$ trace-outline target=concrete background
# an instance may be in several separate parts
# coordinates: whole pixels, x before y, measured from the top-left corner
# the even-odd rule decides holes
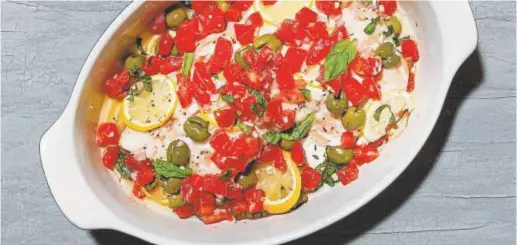
[[[516,79],[515,68],[515,2],[477,2],[471,2],[479,31],[479,48],[460,69],[450,90],[439,122],[423,150],[401,177],[378,197],[352,215],[325,229],[291,243],[294,244],[515,244],[516,105],[515,94]],[[64,109],[78,74],[89,52],[102,33],[128,2],[2,2],[1,50],[2,56],[1,92],[2,98],[2,167],[1,180],[2,244],[143,244],[139,239],[114,231],[83,231],[70,224],[60,212],[50,194],[41,169],[38,148],[40,136],[56,119]]]

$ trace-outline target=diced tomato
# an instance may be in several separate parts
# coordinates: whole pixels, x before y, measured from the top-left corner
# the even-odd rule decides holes
[[[377,75],[381,72],[382,68],[382,64],[379,58],[375,57],[365,57],[357,56],[349,65],[350,69],[358,75],[362,77],[372,77]]]
[[[334,16],[341,15],[341,2],[339,1],[333,1],[321,0],[317,0],[316,3],[316,8],[325,14],[330,16]]]
[[[217,133],[216,133],[211,137],[210,142],[211,147],[218,153],[223,155],[225,157],[228,153],[228,148],[231,146],[232,142],[230,138],[225,132],[221,131]]]
[[[305,37],[304,25],[303,27],[298,20],[285,19],[281,24],[281,25],[274,34],[281,41],[289,46],[297,47],[301,45],[303,40]]]
[[[236,201],[231,203],[230,206],[233,211],[238,214],[238,213],[247,212],[248,210],[248,206],[249,206],[247,201],[245,200],[239,200],[241,201]]]
[[[246,170],[247,165],[249,161],[246,157],[227,157],[225,161],[225,163],[228,167],[230,169],[234,169],[239,172],[242,172]]]
[[[275,56],[275,54],[273,50],[268,46],[266,45],[267,46],[263,46],[260,51],[257,58],[257,64],[254,65],[257,66],[261,69],[265,68],[269,63],[271,61],[272,61]]]
[[[301,173],[302,189],[307,192],[311,192],[313,191],[319,186],[322,179],[322,175],[313,168],[309,166],[305,166],[307,167],[304,167]]]
[[[215,154],[214,152],[210,158],[210,160],[212,160],[219,169],[223,170],[227,170],[228,168],[228,166],[226,162],[226,157],[219,153],[215,152]]]
[[[380,0],[378,4],[379,8],[382,8],[385,15],[391,16],[396,12],[397,8],[397,4],[395,0]]]
[[[233,7],[234,7],[242,11],[245,11],[249,9],[253,3],[253,1],[247,0],[237,0],[233,2]]]
[[[97,145],[102,146],[114,145],[118,145],[119,137],[120,135],[118,131],[117,125],[114,123],[101,123],[98,127],[97,129],[96,140]]]
[[[318,21],[318,22],[313,23],[309,24],[305,30],[305,33],[308,38],[312,41],[317,41],[323,39],[328,39],[329,35],[326,28],[326,24],[323,22]]]
[[[160,68],[160,73],[166,75],[176,71],[179,71],[182,65],[183,61],[183,57],[174,56],[170,56],[162,60]]]
[[[216,90],[215,84],[213,83],[212,78],[210,74],[207,69],[206,64],[199,62],[197,62],[194,66],[195,68],[192,80],[192,83],[202,90],[201,92],[212,93],[214,93]]]
[[[132,194],[139,199],[142,199],[146,197],[145,193],[143,191],[142,186],[135,183],[134,185],[133,183]]]
[[[256,104],[256,97],[252,96],[249,96],[243,99],[239,109],[241,113],[239,117],[238,115],[239,120],[244,121],[248,120],[253,119],[257,116],[256,115],[251,109],[254,104]]]
[[[291,70],[289,66],[284,66],[276,70],[276,79],[279,89],[283,90],[286,89],[293,89],[295,84],[295,82],[293,76],[294,73]],[[296,64],[291,64],[294,65]]]
[[[151,33],[156,34],[160,34],[166,31],[167,30],[165,18],[165,14],[163,11],[161,12],[153,18],[153,20],[148,24],[148,28]]]
[[[191,5],[193,10],[198,14],[202,14],[209,6],[216,4],[215,2],[216,1],[195,0],[197,1],[191,1]]]
[[[234,82],[241,83],[245,80],[245,76],[246,72],[245,71],[239,64],[235,63],[231,63],[225,67],[223,71],[224,78],[225,78],[230,85],[234,83]],[[238,87],[236,86],[229,86],[232,87]]]
[[[372,142],[369,142],[367,145],[371,147],[378,148],[385,143],[385,142],[387,138],[385,134],[384,136],[383,136],[376,140]]]
[[[279,118],[282,116],[282,102],[279,100],[272,100],[267,106],[265,112],[265,116],[272,118],[272,119]]]
[[[180,219],[186,219],[192,217],[195,213],[195,211],[193,205],[188,204],[176,208],[173,210]]]
[[[296,111],[294,110],[284,110],[282,114],[282,117],[277,121],[277,125],[283,130],[285,130],[290,129],[293,125],[294,127],[294,120],[296,115]]]
[[[221,180],[220,180],[219,176],[215,175],[210,175],[210,174],[204,176],[203,191],[207,191],[218,195],[225,196],[227,195],[227,187],[226,183]]]
[[[119,147],[117,146],[108,146],[105,150],[105,151],[102,158],[102,162],[105,167],[112,170],[116,163],[119,153]]]
[[[295,88],[296,89],[284,90],[280,90],[282,91],[273,98],[275,98],[287,103],[299,104],[304,102],[305,100],[305,98],[303,94],[299,89]]]
[[[237,8],[233,6],[232,5],[225,13],[225,17],[227,21],[232,22],[238,22],[241,20],[242,16],[242,11]]]
[[[222,72],[225,67],[229,64],[233,54],[233,47],[232,43],[228,40],[224,38],[220,37],[217,41],[215,46],[215,50],[213,55],[208,63],[209,68],[208,69],[209,73],[216,74]]]
[[[128,168],[128,169],[132,171],[136,171],[141,170],[145,168],[149,168],[151,164],[147,159],[145,160],[139,161],[135,159],[134,155],[130,154],[125,157],[124,162]]]
[[[269,144],[265,146],[262,152],[260,157],[260,161],[266,162],[270,162],[275,160],[281,153],[281,150],[279,146],[275,144]]]
[[[148,184],[152,182],[154,178],[154,174],[152,169],[150,168],[143,168],[137,172],[135,182],[140,185],[144,185]]]
[[[236,39],[238,40],[240,44],[244,46],[252,42],[254,38],[256,28],[250,25],[240,24],[235,24],[234,26]]]
[[[291,157],[294,162],[299,166],[303,165],[305,161],[305,153],[302,144],[300,140],[299,140],[297,141],[296,141],[291,150]]]
[[[226,209],[215,209],[213,213],[213,214],[200,217],[204,224],[212,224],[220,222],[225,220],[229,221],[233,221],[233,216],[230,211],[229,211]]]
[[[341,146],[345,149],[353,149],[356,145],[356,138],[353,133],[354,132],[349,131],[348,132],[344,132],[341,137]]]
[[[407,40],[402,41],[401,46],[402,53],[405,58],[413,62],[416,62],[420,59],[419,52],[416,42],[413,40],[409,39]]]
[[[262,211],[263,209],[263,203],[265,196],[265,192],[259,189],[249,189],[245,191],[244,192],[244,198],[248,203],[248,212],[254,214],[252,213],[257,213]]]
[[[262,0],[262,3],[264,6],[268,6],[273,5],[278,1],[276,0]]]
[[[191,86],[188,85],[186,80],[184,76],[180,73],[178,73],[176,77],[177,77],[178,88],[177,95],[181,105],[183,108],[187,108],[192,102],[193,94]]]
[[[253,12],[248,18],[245,24],[248,25],[250,25],[254,27],[262,27],[264,23],[261,15],[260,12]]]
[[[198,17],[199,19],[199,24],[201,25],[203,33],[207,34],[218,33],[223,31],[226,29],[226,25],[225,16],[224,12],[216,6],[214,5],[213,7],[209,7]],[[199,41],[203,38],[198,38]]]
[[[188,203],[192,203],[198,200],[202,195],[202,188],[204,181],[203,177],[200,176],[196,174],[194,174],[187,178],[182,181],[180,188],[180,193],[183,200]]]
[[[146,57],[145,61],[141,68],[143,72],[150,76],[154,75],[160,72],[160,70],[162,63],[163,59],[158,56],[149,56],[151,57]]]
[[[316,22],[318,14],[306,7],[304,7],[295,15],[295,19],[305,26],[310,23],[315,22]]]
[[[312,44],[307,56],[306,63],[309,66],[314,65],[318,63],[324,59],[330,51],[331,47],[331,45],[330,40],[326,39],[320,39]]]
[[[414,73],[410,72],[412,73],[409,73],[407,86],[407,92],[411,92],[410,93],[414,91],[415,85],[415,77]]]
[[[359,169],[357,165],[356,164],[348,163],[346,166],[338,170],[337,173],[338,178],[344,186],[345,185],[346,185],[357,179],[359,171]]]
[[[235,110],[231,109],[221,109],[223,110],[219,110],[214,113],[215,117],[215,119],[219,127],[229,127],[233,125],[236,119],[236,114]]]
[[[157,53],[162,56],[169,56],[174,45],[174,38],[170,36],[168,32],[163,32],[165,33],[162,33],[159,40]]]
[[[336,43],[336,42],[341,40],[348,39],[348,32],[345,26],[340,26],[336,28],[331,35],[331,37],[332,43]]]
[[[242,186],[236,183],[229,183],[227,186],[227,192],[226,197],[233,200],[240,200],[242,196]]]
[[[285,55],[284,64],[289,67],[291,72],[294,73],[299,72],[307,56],[307,51],[302,49],[296,48],[289,48],[286,53]]]
[[[342,88],[343,90],[346,94],[349,101],[354,105],[358,104],[364,100],[367,99],[367,92],[365,88],[355,79],[352,77],[348,75],[341,75],[347,77],[345,78],[342,77]]]
[[[381,98],[381,92],[379,86],[376,82],[372,77],[368,77],[364,79],[363,78],[362,84],[366,91],[366,95],[370,98],[376,100],[380,100]]]
[[[370,146],[366,145],[368,146],[361,146],[357,147],[353,150],[354,156],[354,160],[355,158],[358,162],[365,163],[369,163],[375,160],[379,155],[378,149],[374,147]]]
[[[104,89],[107,95],[112,98],[119,99],[125,96],[125,92],[129,87],[129,74],[128,70],[123,70],[121,71],[105,81],[103,85],[104,85]]]
[[[194,52],[196,48],[196,37],[195,30],[197,30],[198,26],[197,19],[190,19],[192,20],[187,20],[185,21],[178,27],[175,39],[175,44],[179,52],[182,53]]]

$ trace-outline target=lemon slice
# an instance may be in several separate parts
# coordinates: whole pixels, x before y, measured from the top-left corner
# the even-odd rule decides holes
[[[258,179],[257,188],[263,190],[265,193],[264,209],[268,212],[274,214],[278,214],[288,212],[297,202],[300,196],[301,190],[301,179],[299,170],[295,163],[291,159],[290,153],[284,151],[283,154],[287,167],[287,171],[284,173],[268,164],[263,164],[257,168],[256,173]]]
[[[152,92],[142,89],[139,95],[134,96],[133,101],[128,100],[127,96],[123,101],[123,105],[122,114],[125,124],[130,128],[137,131],[145,132],[162,126],[172,115],[177,105],[176,85],[174,81],[163,75],[155,75],[151,77]]]
[[[313,4],[314,0],[307,0],[285,1],[278,1],[274,4],[269,6],[265,6],[262,2],[262,0],[255,0],[254,5],[255,10],[260,11],[260,12],[265,23],[272,25],[278,25],[285,19],[294,19],[297,12],[304,7],[311,8]]]
[[[110,122],[112,122],[116,123],[120,133],[121,133],[125,126],[124,122],[121,116],[121,110],[122,104],[120,101],[106,96],[102,105],[100,114],[99,119],[99,123]]]
[[[209,113],[205,112],[202,108],[200,108],[199,113],[199,117],[200,117],[205,120],[210,124],[215,127],[218,127],[218,125],[215,119],[215,115],[213,113]]]
[[[168,206],[169,203],[167,198],[165,196],[161,187],[157,187],[150,191],[149,192],[146,188],[142,188],[144,193],[145,193],[146,197],[155,202],[159,204],[164,206]]]

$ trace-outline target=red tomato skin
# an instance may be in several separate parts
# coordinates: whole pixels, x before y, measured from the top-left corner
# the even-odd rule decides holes
[[[102,164],[107,168],[113,170],[114,167],[116,163],[117,159],[119,155],[119,147],[117,146],[108,146],[105,150],[104,154],[102,158]]]
[[[290,66],[285,66],[287,67],[282,67],[276,70],[276,80],[278,84],[279,89],[283,90],[286,89],[291,89],[295,88],[295,82],[293,77],[293,73],[289,67]]]
[[[284,63],[286,65],[290,68],[291,72],[295,73],[300,71],[303,64],[307,56],[307,51],[297,48],[289,48],[285,54]]]
[[[380,0],[378,4],[380,8],[382,6],[384,10],[384,14],[391,16],[396,12],[397,8],[397,2],[394,0]]]
[[[204,178],[203,187],[202,187],[204,192],[205,191],[213,193],[222,196],[226,196],[227,194],[227,187],[226,183],[221,180],[220,180],[219,176],[215,175],[205,175]]]
[[[102,146],[114,145],[118,145],[118,143],[120,135],[118,131],[117,125],[114,123],[103,123],[99,125],[97,129],[96,140],[97,145]]]
[[[257,213],[262,211],[263,207],[263,203],[265,196],[265,194],[263,190],[252,188],[254,189],[249,189],[245,191],[244,192],[243,197],[244,195],[244,200],[248,202],[249,206],[248,207],[248,212],[253,213]]]
[[[331,1],[321,0],[317,0],[316,3],[316,8],[325,14],[330,16],[334,16],[341,15],[341,2],[337,1]]]
[[[119,99],[120,99],[125,96],[125,90],[129,88],[129,74],[128,70],[123,70],[121,71],[105,81],[103,84],[104,89],[107,95],[112,98]]]
[[[149,158],[141,161],[136,160],[132,154],[129,154],[129,156],[128,154],[124,160],[124,164],[125,163],[129,170],[134,171],[139,171],[150,167],[152,163]]]
[[[233,51],[233,47],[232,43],[228,40],[224,38],[220,37],[217,41],[215,46],[215,50],[214,53],[209,62],[209,66],[208,71],[213,74],[216,74],[222,72],[225,67],[229,64],[232,57]]]
[[[186,219],[192,217],[195,213],[193,205],[188,204],[176,208],[173,210],[180,219]]]
[[[178,27],[175,39],[175,44],[177,47],[179,52],[182,53],[194,52],[196,48],[196,38],[195,31],[198,27],[197,20],[195,19],[190,19],[192,20],[187,20],[185,21]]]
[[[337,43],[336,42],[341,40],[348,39],[348,32],[345,26],[341,26],[337,28],[336,28],[331,35],[331,39],[333,43]]]
[[[215,2],[213,1],[200,0],[196,0],[191,2],[192,9],[198,14],[200,14],[204,12],[209,6],[215,4]]]
[[[182,181],[180,188],[180,193],[182,197],[183,200],[187,203],[193,203],[202,197],[202,188],[204,181],[203,177],[200,176],[196,174],[194,174]]]
[[[261,155],[260,160],[266,162],[270,162],[275,160],[280,153],[281,155],[281,150],[278,145],[274,144],[269,144],[264,147],[264,148]]]
[[[308,25],[305,31],[306,36],[312,41],[317,41],[323,39],[328,39],[329,35],[326,28],[326,24],[318,21],[318,22],[313,23]]]
[[[236,114],[235,110],[231,109],[224,109],[217,111],[213,114],[215,114],[215,119],[219,127],[229,127],[233,125],[236,119]]]
[[[248,18],[246,22],[247,25],[250,25],[256,28],[258,27],[262,27],[264,23],[261,15],[260,12],[253,12]]]
[[[302,189],[307,192],[313,192],[319,185],[322,179],[322,175],[310,166],[305,166],[307,167],[304,167],[301,173]]]
[[[375,100],[380,100],[381,98],[381,93],[379,85],[376,82],[372,77],[368,77],[364,79],[363,78],[362,84],[366,91],[367,96],[372,99]]]
[[[302,43],[302,42],[305,37],[305,28],[299,21],[295,20],[285,19],[281,24],[281,25],[274,34],[281,41],[289,46],[294,47],[299,47]]]
[[[410,93],[414,91],[415,85],[415,77],[414,73],[410,73],[408,77],[407,90],[407,92],[411,92]]]
[[[222,32],[226,29],[226,25],[225,16],[224,12],[216,6],[214,5],[207,8],[199,17],[199,24],[202,27],[197,27],[203,30],[203,34],[196,40],[201,40],[209,34]]]
[[[203,195],[194,203],[194,207],[196,215],[199,216],[204,216],[213,214],[213,213],[215,209],[215,198],[213,194],[209,193],[203,193]]]
[[[170,36],[168,32],[165,32],[161,34],[158,45],[158,54],[162,56],[169,56],[174,45],[174,38]]]
[[[236,39],[243,46],[248,44],[252,42],[254,38],[254,33],[256,28],[250,25],[240,24],[235,24],[234,26]]]
[[[382,70],[382,64],[379,58],[375,57],[365,57],[357,56],[349,65],[350,69],[358,75],[362,77],[374,77],[378,75]]]
[[[278,99],[284,102],[289,103],[299,104],[304,102],[305,100],[305,98],[303,94],[299,89],[295,88],[295,89],[286,90],[282,90],[280,94],[278,94],[273,98]]]
[[[379,156],[379,152],[377,148],[371,146],[365,145],[367,146],[361,146],[354,148],[353,153],[355,161],[356,159],[358,162],[365,163],[369,163],[375,160]]]
[[[402,41],[401,46],[402,53],[405,58],[413,62],[417,62],[418,61],[420,57],[418,48],[416,43],[414,40],[408,39],[410,40],[406,40]]]
[[[163,11],[161,12],[153,18],[153,20],[148,24],[148,28],[151,33],[156,34],[160,34],[166,31],[167,30],[165,18],[165,14]]]
[[[233,200],[240,200],[242,197],[242,186],[236,183],[228,183],[227,188],[227,192],[226,197]]]
[[[236,0],[235,2],[234,0],[233,7],[234,7],[241,10],[241,11],[245,11],[249,9],[252,6],[253,2],[254,1],[245,0]]]
[[[144,168],[140,170],[137,173],[135,182],[140,185],[144,185],[148,184],[152,182],[154,178],[154,174],[151,168]]]
[[[227,21],[232,22],[238,22],[241,20],[242,16],[242,11],[232,6],[225,12],[225,17]]]
[[[172,56],[165,58],[161,63],[160,69],[160,73],[166,75],[176,71],[179,71],[182,65],[183,61],[183,57]]]
[[[295,15],[295,19],[299,21],[301,24],[306,26],[307,24],[318,21],[317,20],[317,13],[306,7],[304,7]]]
[[[299,140],[297,141],[296,141],[291,150],[291,157],[293,161],[298,165],[296,166],[301,166],[304,164],[305,160],[305,153],[302,144],[300,140]]]
[[[273,5],[278,1],[276,0],[262,0],[262,4],[265,6],[269,6]]]
[[[359,173],[359,169],[357,165],[352,163],[348,163],[346,166],[338,170],[337,173],[338,178],[344,186],[345,185],[346,185],[357,179]]]
[[[355,146],[356,148],[356,138],[353,133],[354,132],[347,131],[349,132],[344,132],[341,137],[341,146],[345,149],[353,149]]]
[[[163,59],[158,56],[153,56],[149,57],[146,57],[145,61],[141,68],[143,72],[150,76],[157,74],[160,72],[160,69],[162,65]]]
[[[146,196],[142,189],[142,186],[135,183],[134,185],[133,183],[132,193],[136,198],[141,199],[145,198]]]
[[[361,84],[356,80],[350,76],[348,75],[343,75],[348,77],[342,79],[342,90],[346,93],[347,97],[352,104],[355,105],[360,103],[367,98],[366,94],[367,92]]]
[[[210,142],[211,147],[218,153],[223,155],[224,156],[228,156],[228,150],[232,143],[231,139],[230,138],[226,133],[221,131],[221,132],[215,134],[211,137]]]
[[[212,224],[220,222],[225,220],[229,221],[233,221],[234,218],[233,217],[231,213],[226,209],[215,209],[213,213],[213,214],[200,217],[204,224]]]
[[[330,52],[331,46],[330,40],[322,39],[315,42],[314,42],[309,51],[308,54],[306,61],[307,66],[315,65],[316,64],[323,60],[327,55]]]

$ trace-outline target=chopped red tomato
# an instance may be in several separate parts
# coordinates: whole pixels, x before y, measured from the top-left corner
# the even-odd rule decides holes
[[[260,157],[260,161],[267,162],[271,162],[275,160],[281,153],[281,150],[279,146],[275,144],[269,144],[265,146]]]
[[[307,166],[303,168],[301,173],[302,189],[307,192],[312,192],[319,186],[322,179],[322,175],[313,168],[309,166]]]
[[[317,0],[316,3],[316,8],[325,14],[330,16],[334,16],[341,15],[341,2],[339,1],[331,1],[321,0]]]
[[[354,105],[358,104],[367,98],[367,92],[365,88],[355,79],[348,75],[343,75],[341,76],[346,76],[346,78],[342,78],[342,89],[346,94],[349,101]]]
[[[284,66],[276,70],[276,79],[279,89],[283,90],[286,89],[293,89],[295,86],[295,82],[293,76],[294,73],[291,71],[290,66]],[[296,64],[292,64],[290,65],[296,66]]]
[[[328,39],[329,35],[327,31],[326,24],[323,22],[318,21],[318,22],[313,23],[309,24],[305,30],[305,33],[308,38],[312,41],[317,41],[323,39]]]
[[[409,73],[407,87],[407,92],[413,92],[415,87],[415,77],[414,73]]]
[[[225,67],[229,64],[231,59],[233,55],[233,47],[232,43],[228,40],[224,38],[220,37],[217,41],[215,46],[215,50],[213,55],[208,63],[209,66],[208,71],[213,74],[216,74],[222,72]]]
[[[173,210],[180,219],[186,219],[192,217],[195,213],[195,211],[193,205],[188,204],[176,208]]]
[[[209,6],[212,6],[216,4],[216,2],[214,1],[191,1],[191,5],[193,10],[198,14],[202,14],[205,10],[209,8]]]
[[[367,145],[371,147],[377,148],[384,144],[387,138],[385,134],[384,136],[383,136],[376,140],[372,142],[369,142]]]
[[[143,191],[142,186],[135,183],[134,185],[133,183],[132,194],[139,199],[142,199],[146,197],[145,193]]]
[[[146,57],[145,61],[142,67],[141,68],[143,72],[150,76],[154,75],[160,72],[161,64],[162,66],[162,61],[163,59],[158,56],[149,56],[151,57]]]
[[[356,138],[353,133],[354,132],[347,131],[349,132],[344,132],[341,137],[341,146],[345,149],[353,149],[356,145]]]
[[[354,152],[354,159],[362,163],[369,163],[373,161],[379,156],[379,152],[377,148],[370,146],[366,145],[368,146],[360,146],[354,149],[353,154]]]
[[[263,208],[263,203],[265,195],[264,191],[263,191],[259,189],[249,189],[244,192],[244,200],[249,203],[248,204],[248,208],[247,212],[254,214],[255,213],[262,212]]]
[[[204,176],[203,191],[207,191],[221,196],[226,196],[227,194],[227,184],[218,177],[220,176],[214,175],[206,175]]]
[[[108,96],[112,98],[119,99],[125,96],[126,90],[129,89],[129,74],[128,70],[123,70],[121,71],[105,81],[103,85],[105,91]]]
[[[216,122],[219,127],[229,127],[233,125],[236,119],[236,114],[235,110],[231,109],[221,109],[223,110],[219,110],[214,113]]]
[[[182,181],[180,188],[180,193],[183,200],[187,203],[192,203],[196,201],[201,198],[202,194],[202,188],[204,181],[203,177],[200,176],[196,174],[194,174],[187,178]]]
[[[324,59],[330,51],[331,47],[331,45],[330,40],[326,39],[322,39],[313,43],[308,53],[306,64],[309,66],[314,65],[318,63]]]
[[[416,62],[420,59],[419,52],[416,42],[413,40],[409,39],[407,40],[402,41],[401,46],[403,56],[407,59],[413,62]]]
[[[145,168],[143,168],[138,171],[136,175],[136,179],[135,182],[140,185],[144,185],[148,184],[152,182],[154,178],[154,174],[152,169],[149,167]]]
[[[234,7],[242,11],[245,11],[249,9],[253,3],[253,1],[247,0],[238,0],[233,2],[233,7]]]
[[[358,75],[362,77],[370,77],[378,75],[381,72],[382,68],[382,64],[379,58],[375,57],[366,57],[357,56],[349,65],[350,69]]]
[[[233,216],[230,211],[226,209],[222,209],[218,208],[213,211],[213,214],[200,217],[204,224],[211,224],[220,222],[225,220],[229,221],[233,221]]]
[[[114,123],[101,123],[98,127],[97,129],[96,140],[97,145],[102,146],[114,145],[118,145],[118,143],[120,135],[116,124]]]
[[[291,150],[291,157],[294,162],[299,166],[303,165],[305,161],[305,153],[302,144],[300,140],[299,140],[297,141],[296,141]]]
[[[159,40],[157,53],[162,56],[169,56],[174,45],[174,38],[170,36],[168,32],[163,32],[165,33],[162,33]]]
[[[237,39],[242,46],[246,45],[252,42],[254,38],[256,28],[251,25],[239,24],[235,24],[234,26],[236,39]]]
[[[134,171],[138,171],[150,167],[152,163],[150,159],[145,159],[141,161],[136,160],[134,156],[135,155],[129,154],[129,156],[128,154],[124,160],[124,164],[125,163],[129,170]]]
[[[262,0],[262,4],[266,6],[274,5],[277,1],[278,0]]]
[[[201,27],[202,33],[207,35],[200,35],[204,37],[199,37],[198,40],[200,40],[209,34],[222,32],[226,29],[226,25],[225,16],[224,12],[216,6],[214,4],[213,7],[208,7],[202,14],[198,16],[199,20],[199,24]]]
[[[190,19],[192,20],[187,20],[185,21],[178,27],[175,39],[175,44],[179,52],[182,53],[194,52],[196,48],[196,37],[195,30],[197,30],[198,26],[197,20],[195,19]]]
[[[338,178],[344,186],[345,185],[346,185],[357,179],[359,173],[359,169],[357,165],[353,163],[348,163],[346,166],[338,170],[337,173]]]
[[[299,72],[307,56],[307,51],[302,49],[296,48],[289,48],[286,53],[285,55],[284,64],[289,67],[291,72],[294,73]]]
[[[304,102],[305,100],[305,98],[303,94],[299,89],[295,88],[296,89],[283,90],[278,94],[273,98],[275,98],[287,103],[299,104]]]
[[[165,18],[165,14],[163,11],[161,12],[153,18],[153,20],[148,24],[148,28],[151,33],[156,34],[160,34],[166,31],[167,30]]]
[[[207,69],[206,64],[199,62],[194,65],[195,68],[192,80],[193,85],[194,84],[204,92],[210,93],[214,93],[216,89],[215,85],[212,80],[212,78]]]
[[[397,8],[397,4],[395,0],[380,0],[378,4],[380,10],[381,8],[383,12],[383,13],[389,16],[391,16],[396,12]]]
[[[227,192],[226,197],[233,200],[240,200],[242,196],[242,188],[239,184],[235,183],[229,183],[227,186]]]
[[[223,71],[224,78],[228,81],[227,82],[231,88],[236,88],[239,86],[233,86],[234,83],[241,83],[245,80],[245,76],[246,72],[245,71],[239,64],[235,63],[231,63],[225,67]],[[229,94],[232,95],[233,97],[233,94]]]
[[[224,163],[227,167],[229,169],[233,169],[239,172],[242,172],[246,170],[247,165],[249,161],[248,158],[240,156],[236,157],[228,157],[226,158]]]
[[[162,60],[160,67],[160,73],[166,75],[176,71],[179,71],[182,65],[183,61],[183,57],[174,56],[170,56]]]
[[[178,73],[176,77],[177,79],[178,88],[177,95],[181,105],[183,108],[187,108],[192,102],[193,94],[192,90],[192,86],[189,86],[187,79],[180,73]]]
[[[237,8],[233,6],[232,5],[225,13],[225,17],[227,21],[232,22],[238,22],[241,20],[242,16],[242,11]]]
[[[105,167],[112,170],[115,165],[118,158],[119,152],[119,147],[117,146],[108,146],[105,150],[105,151],[102,158],[102,162]]]
[[[257,27],[262,27],[264,23],[261,15],[260,12],[253,12],[248,18],[245,24],[248,25],[250,25],[256,28]]]
[[[317,13],[306,7],[304,7],[295,15],[295,19],[305,26],[309,24],[309,23],[316,22],[318,16]]]
[[[380,100],[381,98],[381,93],[380,88],[376,81],[371,77],[366,77],[368,78],[363,79],[362,84],[366,91],[366,95],[370,98],[376,100]]]
[[[227,156],[229,147],[233,144],[230,138],[224,131],[221,131],[216,133],[211,137],[210,142],[211,147],[218,153],[224,155],[222,156]]]
[[[286,19],[281,24],[281,25],[274,34],[281,41],[289,46],[297,47],[301,45],[303,40],[305,37],[304,26],[301,25],[300,22],[296,20]]]
[[[331,35],[332,44],[333,43],[335,43],[340,40],[348,39],[348,32],[345,26],[340,26],[335,29]]]

